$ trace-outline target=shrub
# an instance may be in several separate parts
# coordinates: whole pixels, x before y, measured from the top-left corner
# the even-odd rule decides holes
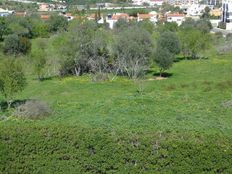
[[[219,22],[218,27],[218,28],[225,29],[226,29],[226,23],[223,22]]]
[[[51,110],[48,105],[44,102],[35,100],[29,100],[24,104],[20,106],[16,109],[15,115],[18,117],[23,118],[36,119],[40,119],[50,115],[51,114]]]
[[[226,35],[226,39],[227,41],[232,40],[232,33],[230,33]]]
[[[20,36],[13,34],[11,35],[9,35],[5,38],[4,43],[4,53],[7,54],[11,54],[15,55],[22,54],[26,54],[30,51],[31,47],[31,43],[29,39],[25,37],[20,37],[22,36],[18,37]]]

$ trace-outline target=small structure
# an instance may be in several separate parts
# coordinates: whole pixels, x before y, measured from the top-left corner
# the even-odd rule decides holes
[[[25,12],[15,12],[14,15],[16,16],[25,17],[27,14],[26,10]]]
[[[9,15],[13,13],[15,11],[11,11],[0,8],[0,17],[4,17]]]
[[[149,6],[162,6],[162,5],[164,2],[164,0],[150,0],[149,4],[151,5]]]
[[[176,22],[178,25],[179,27],[185,19],[185,15],[184,14],[174,13],[169,13],[167,14],[166,15],[166,21],[169,22]]]
[[[44,12],[45,11],[49,11],[50,9],[49,4],[45,3],[41,3],[43,4],[39,4],[39,8],[38,11]]]
[[[137,17],[137,21],[140,22],[138,21],[148,20],[154,23],[158,22],[157,21],[157,13],[156,12],[152,12],[148,14],[139,14],[138,12]]]
[[[128,14],[126,13],[116,13],[112,15],[110,14],[108,14],[106,18],[106,23],[110,24],[109,25],[109,28],[112,29],[113,29],[113,28],[115,24],[119,19],[123,19],[127,21],[129,21],[129,19],[130,19]]]
[[[42,15],[39,17],[43,20],[48,20],[50,17],[50,15]]]

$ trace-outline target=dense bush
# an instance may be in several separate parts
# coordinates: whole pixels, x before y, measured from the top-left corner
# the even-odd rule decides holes
[[[232,140],[225,137],[216,136],[208,136],[199,134],[195,134],[188,133],[184,134],[151,132],[148,134],[143,134],[127,132],[112,132],[108,130],[101,129],[81,128],[58,125],[41,126],[30,123],[26,124],[10,124],[0,125],[0,172],[3,173],[93,173],[232,173],[232,150],[231,146]]]
[[[18,117],[22,118],[37,119],[43,118],[51,114],[51,110],[50,108],[45,102],[33,100],[29,100],[24,104],[20,106],[16,109],[15,115]]]
[[[7,54],[11,54],[15,55],[22,54],[26,54],[30,51],[31,47],[31,43],[29,39],[25,37],[17,36],[19,35],[11,34],[13,35],[9,35],[5,38],[4,43],[4,52]]]
[[[218,27],[218,28],[225,29],[226,29],[226,23],[223,22],[219,22]]]

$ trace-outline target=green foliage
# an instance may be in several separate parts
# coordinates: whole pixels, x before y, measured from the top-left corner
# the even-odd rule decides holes
[[[209,19],[210,18],[210,14],[209,11],[210,13],[210,8],[207,6],[206,6],[203,13],[201,17],[204,18]]]
[[[143,133],[117,132],[94,128],[90,129],[59,125],[41,126],[35,125],[32,123],[20,126],[16,125],[1,125],[0,138],[1,136],[0,165],[0,171],[4,173],[15,173],[19,171],[23,173],[116,173],[186,173],[214,173],[218,172],[225,173],[230,173],[232,160],[231,158],[232,152],[230,145],[232,141],[226,137],[204,136],[200,134],[192,135],[193,134],[163,133],[156,132],[147,134]]]
[[[138,12],[140,14],[146,14],[149,12],[145,10],[147,9],[135,9],[133,10],[128,13],[130,17],[131,16],[137,17]]]
[[[34,71],[37,76],[38,80],[43,80],[44,76],[43,73],[44,75],[43,71],[45,67],[47,60],[46,50],[45,49],[47,45],[45,40],[41,39],[38,39],[34,47],[34,49],[32,49],[31,54],[32,62],[33,60]]]
[[[155,62],[158,66],[160,71],[160,76],[162,76],[163,71],[167,70],[168,69],[172,66],[174,59],[174,54],[169,51],[166,47],[158,46],[155,53],[154,60]]]
[[[220,23],[219,21],[218,27],[222,29],[226,29],[226,23],[225,23],[221,21]]]
[[[5,38],[4,43],[4,53],[6,54],[17,55],[22,54],[26,54],[30,51],[31,47],[31,43],[29,39],[25,37],[20,36],[13,34],[11,35],[9,35]]]
[[[129,24],[125,19],[121,18],[114,24],[114,30],[119,32],[124,30],[129,27]]]
[[[148,68],[150,61],[151,52],[152,48],[152,42],[150,38],[150,34],[148,32],[137,27],[133,27],[135,28],[129,28],[126,30],[120,33],[117,38],[113,49],[115,53],[116,57],[116,65],[119,70],[123,73],[124,73],[130,78],[136,79],[137,78]]]
[[[176,34],[172,32],[165,32],[161,34],[157,42],[157,46],[160,48],[164,48],[168,50],[170,53],[175,55],[180,53],[180,45],[179,40]],[[157,51],[159,51],[158,49]]]
[[[68,22],[66,18],[62,16],[55,15],[51,15],[48,21],[48,23],[49,31],[52,32],[64,31],[67,30]]]
[[[178,24],[175,22],[163,22],[165,23],[161,22],[158,22],[157,26],[156,27],[158,32],[161,33],[171,31],[169,32],[174,32],[178,31]]]
[[[188,56],[193,58],[197,58],[197,55],[198,57],[200,51],[204,51],[205,49],[209,47],[210,41],[210,35],[202,33],[201,31],[194,29],[186,29],[179,32],[179,36],[181,44],[182,53],[183,53],[185,57]]]
[[[5,19],[4,17],[0,17],[0,41],[3,41],[3,36],[8,34],[9,33],[9,29]]]
[[[13,60],[5,60],[2,65],[1,63],[0,74],[0,90],[5,99],[8,103],[8,108],[9,108],[12,101],[16,93],[17,93],[23,90],[26,84],[26,79],[23,72],[22,67],[19,63]]]
[[[108,60],[109,56],[108,55],[106,35],[104,31],[97,28],[97,24],[91,21],[86,21],[81,23],[78,21],[69,28],[69,32],[65,36],[65,40],[64,38],[65,45],[60,45],[61,55],[64,59],[60,71],[62,75],[68,75],[63,73],[71,72],[76,75],[80,75],[86,72],[90,72],[94,73],[99,72],[106,72],[108,65]]]
[[[154,25],[151,21],[147,20],[142,20],[144,21],[140,21],[138,24],[139,27],[147,31],[151,34],[154,32]]]
[[[0,118],[5,120],[0,121],[0,173],[131,173],[231,173],[232,138],[231,121],[231,86],[232,78],[230,74],[232,65],[231,54],[217,56],[210,52],[210,59],[188,60],[177,59],[180,61],[175,63],[169,71],[174,74],[169,79],[160,81],[146,79],[142,95],[137,94],[138,87],[128,79],[119,77],[113,82],[92,83],[86,76],[78,77],[56,78],[41,82],[36,81],[29,78],[28,88],[18,95],[17,99],[38,98],[50,104],[54,111],[51,116],[41,120],[32,121],[16,119],[15,117]],[[157,71],[156,67],[147,75],[148,79]]]
[[[185,30],[188,29],[197,29],[203,32],[204,33],[209,33],[212,28],[212,26],[211,22],[207,19],[202,19],[195,21],[195,20],[191,18],[187,18],[181,25],[180,28]]]

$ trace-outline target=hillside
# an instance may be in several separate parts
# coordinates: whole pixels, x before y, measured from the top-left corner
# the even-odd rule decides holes
[[[5,173],[46,173],[169,173],[232,173],[232,151],[231,145],[232,141],[232,98],[232,54],[222,55],[211,54],[207,59],[189,60],[179,59],[170,70],[168,79],[159,81],[150,79],[154,72],[147,73],[147,80],[134,83],[135,82],[119,77],[114,82],[103,82],[91,83],[88,76],[78,77],[68,77],[63,79],[55,78],[40,82],[29,77],[30,83],[18,98],[22,100],[29,98],[41,99],[49,103],[54,110],[52,116],[45,119],[32,121],[24,120],[19,120],[13,117],[0,121],[0,172]]]

